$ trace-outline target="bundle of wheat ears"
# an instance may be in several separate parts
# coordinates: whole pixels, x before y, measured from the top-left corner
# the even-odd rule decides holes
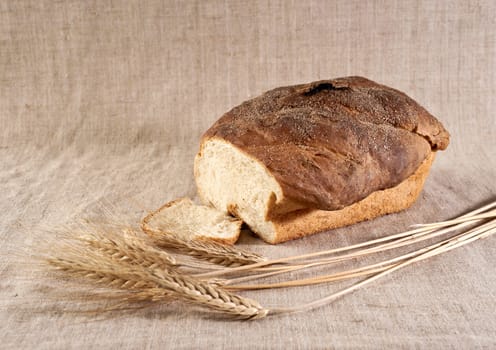
[[[184,301],[234,318],[255,319],[274,315],[305,311],[325,305],[368,284],[404,267],[451,250],[496,233],[496,201],[449,221],[412,226],[411,230],[343,247],[271,260],[254,253],[212,242],[188,240],[158,231],[151,231],[146,235],[138,229],[116,225],[105,226],[86,223],[80,227],[82,234],[76,234],[72,230],[70,236],[53,247],[45,262],[63,273],[65,277],[71,277],[83,286],[91,285],[100,286],[107,292],[106,296],[116,298],[121,305],[131,306],[139,304],[151,305],[173,301]],[[287,306],[268,306],[235,293],[256,289],[285,288],[326,283],[348,279],[359,279],[354,284],[320,299],[299,305]],[[301,278],[295,277],[299,271],[353,260],[362,266]],[[384,252],[393,252],[402,251],[387,259],[380,260]],[[365,258],[379,255],[379,261],[370,264]],[[277,282],[269,282],[272,277],[277,275]]]

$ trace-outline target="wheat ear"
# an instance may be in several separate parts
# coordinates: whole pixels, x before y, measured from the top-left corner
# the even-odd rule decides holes
[[[144,223],[142,225],[143,231],[148,234],[156,245],[162,248],[172,249],[180,253],[215,264],[231,267],[243,266],[265,261],[266,259],[258,254],[242,250],[238,248],[213,241],[199,240],[187,240],[172,234],[165,233],[157,230],[153,230]]]
[[[159,268],[148,261],[143,261],[139,255],[137,260],[129,259],[127,254],[125,259],[118,259],[114,258],[123,254],[119,251],[123,248],[130,249],[125,241],[117,242],[114,246],[116,251],[107,249],[99,250],[87,245],[76,247],[72,245],[66,247],[60,245],[58,251],[63,252],[61,257],[47,258],[48,263],[73,277],[90,280],[102,286],[138,292],[134,298],[152,301],[161,300],[172,297],[176,299],[186,301],[232,316],[245,319],[266,317],[268,310],[260,306],[256,301],[236,295],[223,289],[212,283],[198,279],[183,272],[179,272],[173,265]]]
[[[110,257],[115,260],[122,261],[127,261],[140,266],[152,268],[159,268],[163,269],[177,265],[176,259],[164,251],[155,248],[151,245],[148,245],[133,234],[127,233],[123,238],[112,237],[112,235],[105,235],[98,233],[93,233],[79,238],[84,243],[100,252],[102,254]]]
[[[164,268],[172,265],[180,267],[186,267],[196,269],[221,269],[221,266],[207,265],[197,262],[190,258],[178,260],[173,256],[164,250],[160,249],[144,236],[138,232],[129,227],[124,226],[118,227],[113,226],[104,228],[85,225],[85,230],[82,230],[80,234],[70,238],[84,243],[100,252],[117,260],[121,260],[132,261],[136,264],[151,267]]]

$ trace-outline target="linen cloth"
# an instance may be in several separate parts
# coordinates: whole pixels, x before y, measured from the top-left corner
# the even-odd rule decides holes
[[[495,348],[496,239],[491,237],[402,270],[333,303],[313,311],[243,323],[223,320],[174,304],[103,319],[66,312],[55,299],[58,284],[44,276],[36,262],[37,248],[56,239],[49,229],[86,217],[97,217],[102,203],[111,208],[123,222],[138,223],[144,213],[180,196],[195,196],[192,164],[200,136],[221,114],[243,101],[274,87],[350,75],[361,75],[406,92],[440,119],[453,136],[448,151],[439,153],[420,197],[411,210],[272,247],[244,233],[240,246],[273,257],[311,252],[405,230],[412,224],[448,219],[495,199],[496,191],[496,18],[495,1],[45,1],[4,1],[0,2],[0,335],[0,348],[12,349],[31,348],[53,349],[84,348],[222,348],[235,349],[272,348]],[[334,284],[245,294],[267,306],[299,304],[326,295],[337,289]],[[63,304],[78,307],[77,300]]]

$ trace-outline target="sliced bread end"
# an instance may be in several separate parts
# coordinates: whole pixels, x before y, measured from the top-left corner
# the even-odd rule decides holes
[[[160,232],[166,235],[174,235],[177,237],[188,240],[210,240],[225,244],[234,244],[239,237],[242,221],[226,214],[212,207],[195,204],[190,198],[179,198],[164,205],[160,208],[146,216],[142,222],[142,227],[145,232]]]

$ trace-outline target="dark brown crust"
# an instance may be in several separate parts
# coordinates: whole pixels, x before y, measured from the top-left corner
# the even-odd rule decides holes
[[[439,121],[413,100],[403,93],[361,77],[349,77],[278,88],[244,103],[225,114],[204,134],[203,141],[214,137],[226,140],[263,163],[279,183],[286,197],[306,207],[324,210],[337,210],[359,201],[373,192],[396,186],[411,175],[432,151],[445,149],[449,142],[449,134]]]
[[[364,199],[342,209],[334,211],[327,211],[312,209],[306,209],[295,211],[273,219],[272,222],[276,233],[272,241],[268,242],[274,244],[329,230],[348,225],[354,224],[361,221],[368,220],[387,214],[398,212],[408,208],[416,201],[428,176],[431,165],[435,157],[435,151],[431,153],[415,172],[409,177],[398,185],[394,187],[379,191],[374,192]]]

